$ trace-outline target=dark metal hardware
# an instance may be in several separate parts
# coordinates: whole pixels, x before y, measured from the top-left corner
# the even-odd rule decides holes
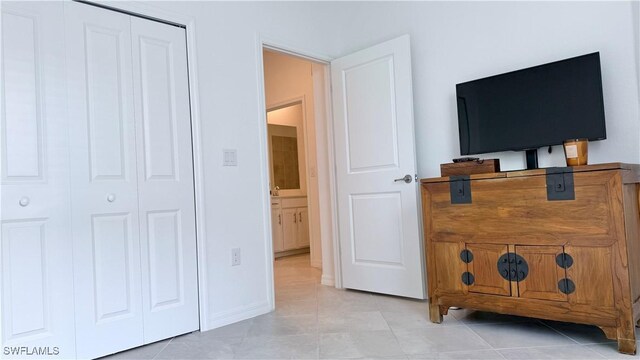
[[[468,204],[472,203],[471,190],[470,180],[468,175],[461,175],[459,176],[450,176],[450,190],[451,204]]]
[[[503,278],[508,281],[521,281],[525,279],[528,275],[529,270],[528,265],[525,259],[521,256],[515,253],[504,253],[498,260],[497,266],[499,274]]]
[[[575,200],[574,179],[573,171],[571,167],[553,167],[546,169],[546,177],[547,199],[551,201],[558,200]]]
[[[472,273],[468,272],[464,272],[462,275],[462,282],[466,285],[472,285],[474,282],[474,277]]]
[[[571,280],[567,278],[563,278],[565,279],[561,279],[558,283],[558,287],[561,292],[565,294],[570,294],[574,292],[575,290],[575,283]]]
[[[460,253],[460,257],[464,263],[470,263],[472,260],[473,262],[473,256],[472,252],[467,249],[465,249]]]
[[[573,262],[573,259],[569,254],[563,253],[556,255],[556,264],[560,267],[567,269],[572,266]]]

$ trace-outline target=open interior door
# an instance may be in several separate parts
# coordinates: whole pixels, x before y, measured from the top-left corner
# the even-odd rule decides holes
[[[410,36],[406,35],[331,61],[337,189],[339,239],[343,286],[347,288],[422,299],[425,297],[423,276],[421,236],[419,228],[418,187],[415,181],[416,172],[410,46]]]

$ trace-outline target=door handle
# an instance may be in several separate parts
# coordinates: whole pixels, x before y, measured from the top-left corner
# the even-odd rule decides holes
[[[297,215],[299,215],[299,222],[302,223],[302,219],[301,212]]]
[[[278,224],[281,225],[281,214],[278,214]]]
[[[394,179],[394,182],[398,182],[403,181],[406,183],[411,183],[413,179],[411,175],[408,174],[403,177],[404,178]]]
[[[25,207],[29,205],[30,201],[29,197],[24,196],[19,200],[19,204],[21,207]]]
[[[294,220],[294,223],[297,223],[297,217],[295,213],[294,214],[294,218],[293,216]]]

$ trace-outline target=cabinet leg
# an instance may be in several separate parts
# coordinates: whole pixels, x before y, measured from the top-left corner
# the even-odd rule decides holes
[[[636,341],[629,339],[618,339],[618,349],[620,353],[628,354],[631,355],[635,355],[636,353]]]
[[[443,317],[440,311],[440,307],[439,304],[438,306],[436,301],[432,301],[432,299],[429,299],[430,303],[429,304],[429,313],[431,322],[440,324],[443,320]]]
[[[636,353],[636,346],[635,327],[633,326],[634,322],[630,322],[629,326],[624,325],[617,328],[617,335],[618,349],[620,353],[635,355]]]

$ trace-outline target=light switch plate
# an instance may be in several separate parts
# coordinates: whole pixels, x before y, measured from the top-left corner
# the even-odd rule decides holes
[[[237,166],[237,150],[235,149],[223,149],[223,166]]]

